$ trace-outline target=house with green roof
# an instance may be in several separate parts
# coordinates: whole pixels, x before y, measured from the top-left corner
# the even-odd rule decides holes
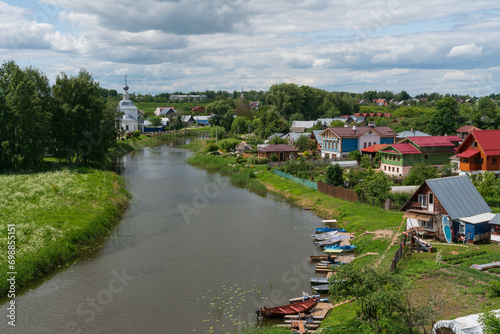
[[[424,136],[420,137],[409,137],[404,139],[398,143],[388,145],[379,151],[381,154],[381,170],[386,174],[392,176],[404,176],[408,174],[412,166],[424,163],[439,167],[449,162],[449,159],[454,153],[461,139],[456,136]]]

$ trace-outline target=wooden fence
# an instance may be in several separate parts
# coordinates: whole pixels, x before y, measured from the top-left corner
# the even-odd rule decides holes
[[[357,202],[358,201],[358,197],[355,191],[348,189],[333,186],[326,184],[322,182],[318,182],[318,188],[317,190],[330,196],[334,197],[353,202]]]
[[[398,249],[395,253],[390,265],[390,269],[391,271],[395,271],[399,262],[400,262],[403,256],[405,247],[406,245],[406,235],[404,234],[402,234],[402,240]]]

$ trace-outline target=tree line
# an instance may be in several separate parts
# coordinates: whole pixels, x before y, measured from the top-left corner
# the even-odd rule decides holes
[[[101,87],[84,68],[75,77],[62,73],[57,76],[55,84],[50,86],[48,78],[36,68],[31,67],[21,68],[13,60],[3,64],[0,69],[0,170],[16,170],[33,169],[42,165],[45,157],[49,155],[68,163],[103,163],[107,157],[106,153],[119,134],[119,115],[116,101],[101,98]]]

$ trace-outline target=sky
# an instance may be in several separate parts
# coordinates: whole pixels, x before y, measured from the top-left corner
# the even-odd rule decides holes
[[[284,82],[330,90],[361,93],[370,90],[399,92],[403,90],[412,95],[423,93],[460,94],[480,97],[500,92],[500,2],[496,0],[461,1],[457,0],[423,0],[417,1],[381,0],[134,0],[111,1],[107,0],[0,0],[0,61],[14,60],[20,66],[33,66],[45,73],[53,85],[58,74],[76,75],[81,68],[88,70],[102,87],[122,92],[125,73],[132,93],[148,94],[215,90],[268,90],[271,85]]]

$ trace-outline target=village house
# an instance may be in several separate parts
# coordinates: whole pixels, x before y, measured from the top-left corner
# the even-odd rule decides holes
[[[347,156],[349,152],[363,149],[376,144],[393,144],[396,135],[392,129],[388,127],[358,127],[354,125],[353,127],[342,127],[328,128],[320,133],[323,142],[321,156],[324,158],[330,158],[343,157]]]
[[[317,146],[317,154],[321,155],[322,145],[322,139],[321,132],[323,132],[323,130],[313,130],[310,136],[310,139],[314,140],[316,142]]]
[[[475,131],[479,131],[483,130],[474,126],[467,125],[459,128],[455,131],[456,136],[457,136],[462,140],[463,140],[468,136],[470,132]]]
[[[205,111],[205,107],[201,106],[194,106],[196,107],[192,107],[191,110],[192,112],[201,113]]]
[[[471,131],[456,151],[457,157],[460,159],[459,174],[476,174],[488,171],[489,172],[500,173],[499,167],[500,165],[500,130],[483,130],[479,131]]]
[[[403,176],[408,174],[412,166],[424,163],[439,167],[449,162],[449,158],[453,155],[460,139],[455,136],[424,136],[422,137],[407,137],[398,143],[389,145],[380,150],[381,156],[381,170],[386,174],[392,176]]]
[[[177,114],[177,109],[176,111],[174,107],[157,107],[154,112],[155,115],[158,116],[167,116],[171,114]]]
[[[491,230],[489,222],[495,215],[467,176],[455,176],[444,178],[425,180],[401,209],[406,212],[406,230],[416,232],[421,235],[433,236],[442,241],[454,241],[474,243],[490,240]],[[447,240],[444,231],[445,225],[449,226],[452,240]]]
[[[193,117],[192,115],[185,115],[181,117],[182,122],[184,126],[190,127],[196,124],[196,122]]]
[[[373,113],[363,112],[365,113],[354,113],[354,116],[357,117],[371,118],[375,117],[380,118],[391,118],[391,113],[384,113],[380,112],[376,113],[371,112]],[[385,99],[381,99],[384,100],[385,102]]]
[[[298,150],[290,146],[283,144],[273,144],[263,147],[258,147],[258,154],[259,158],[265,158],[271,161],[271,157],[274,153],[278,157],[278,161],[284,161],[292,159],[296,159],[298,155]]]
[[[210,124],[210,120],[211,116],[193,116],[194,121],[195,121],[198,126],[209,126]]]
[[[288,140],[289,144],[293,146],[298,139],[302,136],[310,137],[310,133],[301,133],[291,132],[281,137]]]
[[[235,147],[236,152],[240,154],[242,154],[251,150],[252,150],[252,146],[245,142],[241,142],[240,144]]]
[[[360,151],[362,155],[366,155],[370,157],[370,158],[372,161],[375,157],[376,153],[380,152],[379,151],[387,146],[387,144],[375,144],[360,150]]]

